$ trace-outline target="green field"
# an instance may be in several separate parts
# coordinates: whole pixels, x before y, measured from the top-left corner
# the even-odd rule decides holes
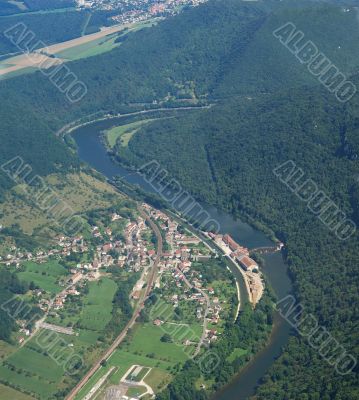
[[[232,353],[227,357],[227,361],[232,362],[236,360],[238,358],[247,354],[248,352],[249,351],[241,348],[235,348]]]
[[[62,59],[68,60],[72,61],[97,55],[110,51],[120,45],[120,43],[114,43],[118,36],[115,34],[111,34],[111,35],[88,42],[56,53],[56,56]]]
[[[13,389],[7,386],[0,384],[0,399],[8,400],[34,400],[34,398]]]
[[[154,326],[152,323],[147,323],[134,328],[134,334],[129,343],[126,343],[124,349],[128,352],[145,356],[153,356],[155,359],[175,364],[179,362],[184,362],[188,360],[188,357],[186,353],[189,349],[179,343],[165,343],[161,341],[161,337],[165,334],[161,327]]]
[[[11,345],[8,343],[2,340],[0,340],[0,359],[2,359],[7,356],[16,349],[16,347]]]
[[[169,373],[157,368],[152,368],[148,375],[144,378],[145,383],[149,384],[156,393],[159,390],[166,384],[171,380],[171,376]]]
[[[112,148],[116,145],[119,138],[122,147],[127,147],[129,142],[132,137],[140,127],[145,125],[157,119],[147,119],[139,121],[133,122],[128,124],[115,127],[105,132],[108,145]]]
[[[156,360],[156,359],[130,353],[126,351],[117,349],[109,359],[106,367],[101,367],[93,376],[82,389],[76,397],[75,400],[81,400],[98,381],[103,376],[107,373],[112,366],[116,366],[116,371],[109,377],[108,382],[110,384],[118,384],[130,367],[134,365],[140,365],[152,369],[145,379],[146,383],[151,384],[147,377],[152,376],[154,377],[154,389],[160,385],[165,380],[169,381],[172,376],[168,371],[172,368],[174,364],[164,361]]]
[[[6,361],[17,368],[21,367],[24,370],[43,378],[48,381],[57,381],[62,377],[63,373],[63,368],[58,365],[55,361],[48,356],[39,353],[25,346],[12,355]]]
[[[131,32],[135,32],[136,31],[152,25],[154,22],[150,21],[148,22],[142,22],[135,24],[129,29],[125,32],[121,31],[92,41],[87,43],[82,44],[56,53],[56,56],[63,59],[71,61],[94,56],[102,54],[108,52],[121,45],[121,42],[115,43],[115,41],[119,36],[126,35]]]
[[[80,321],[80,326],[85,329],[96,331],[102,331],[111,319],[112,305],[112,301],[117,289],[116,283],[112,280],[107,278],[104,278],[99,281],[89,283],[89,292],[84,301],[83,312],[82,310]]]
[[[50,397],[54,392],[54,386],[49,383],[43,379],[36,377],[31,376],[31,377],[19,372],[11,370],[5,366],[0,366],[0,375],[3,382],[10,382],[14,386],[35,394],[41,399],[46,399]]]
[[[127,351],[119,349],[111,356],[108,363],[111,366],[115,366],[119,369],[111,376],[110,381],[114,384],[118,384],[122,377],[128,370],[132,365],[141,365],[147,367],[156,368],[164,372],[168,373],[168,372],[174,364],[166,361],[163,361],[148,357],[127,352]]]
[[[73,378],[65,375],[66,360],[74,353],[82,357],[86,365],[91,365],[100,355],[104,348],[97,340],[110,320],[112,309],[112,301],[117,288],[116,283],[108,278],[102,278],[101,280],[89,283],[88,293],[84,296],[80,314],[72,315],[60,322],[59,318],[51,322],[64,325],[67,321],[75,322],[80,321],[81,328],[76,328],[77,336],[72,336],[61,334],[55,334],[49,331],[42,330],[23,347],[11,354],[0,368],[0,378],[43,399],[53,398],[54,394],[62,387],[74,386]],[[37,275],[35,271],[40,267],[50,268],[50,265],[42,264],[28,263],[27,267],[30,271],[21,273]],[[52,263],[53,273],[50,277],[54,278],[62,272],[62,267]]]
[[[137,397],[146,392],[146,388],[142,386],[137,386],[135,387],[130,387],[127,392],[126,395],[129,397]]]
[[[33,282],[42,289],[52,294],[56,294],[60,292],[63,288],[56,283],[59,278],[66,275],[67,273],[66,269],[63,267],[56,261],[52,260],[42,264],[38,264],[34,262],[28,262],[24,263],[25,271],[18,273],[19,279],[28,283]]]

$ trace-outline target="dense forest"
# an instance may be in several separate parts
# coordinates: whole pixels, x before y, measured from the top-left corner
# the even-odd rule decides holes
[[[42,41],[48,45],[72,39],[80,36],[85,23],[88,17],[88,11],[75,11],[73,12],[67,11],[59,13],[37,14],[0,18],[0,55],[11,53],[19,52],[19,49],[6,37],[5,32],[9,29],[20,23],[25,24],[27,31],[32,31],[35,35],[35,39],[31,42],[34,44],[38,41]]]
[[[64,8],[75,7],[76,3],[75,0],[24,0],[17,3],[9,0],[0,0],[0,16],[3,16],[30,12],[42,10],[51,10]]]
[[[271,33],[290,20],[359,87],[358,18],[356,10],[346,11],[342,6],[292,2],[241,2],[234,0],[214,0],[200,7],[188,10],[151,28],[131,34],[118,48],[107,54],[68,64],[72,71],[88,86],[88,93],[81,102],[73,105],[40,73],[0,82],[1,117],[0,134],[0,162],[20,154],[40,175],[79,167],[76,158],[54,134],[62,126],[78,118],[98,112],[117,112],[131,107],[131,103],[159,103],[173,107],[183,88],[191,87],[197,99],[214,105],[210,109],[153,123],[141,128],[131,140],[127,149],[117,146],[117,155],[120,162],[138,165],[154,158],[197,197],[239,216],[256,221],[272,229],[278,238],[286,243],[286,256],[294,283],[296,297],[349,352],[358,355],[358,275],[357,270],[359,249],[357,233],[345,241],[338,239],[272,171],[290,159],[350,218],[358,222],[358,208],[359,100],[357,95],[347,104],[339,103]],[[256,395],[256,399],[353,400],[358,398],[358,370],[341,377],[301,337],[294,335],[280,358],[266,376]],[[188,363],[186,369],[160,398],[177,400],[185,392],[194,393],[193,383],[196,370]],[[2,192],[13,184],[0,174]],[[233,366],[227,366],[223,373],[233,372]],[[219,385],[226,380],[218,375],[216,379]]]

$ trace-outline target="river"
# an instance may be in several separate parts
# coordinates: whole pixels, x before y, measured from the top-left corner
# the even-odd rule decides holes
[[[120,118],[100,121],[78,128],[71,133],[77,145],[79,157],[108,178],[111,179],[115,176],[121,176],[127,183],[138,185],[143,189],[152,193],[155,191],[139,174],[129,171],[113,162],[109,156],[101,141],[100,132],[125,121]],[[214,396],[214,400],[246,400],[249,396],[253,395],[258,384],[275,360],[281,353],[281,349],[287,343],[291,329],[279,316],[275,314],[274,327],[269,343],[245,368],[238,376],[234,377],[233,381]],[[239,243],[249,248],[253,248],[272,245],[273,243],[263,234],[242,221],[235,219],[230,215],[206,204],[202,204],[203,208],[207,210],[213,219],[219,222],[221,233],[228,233]],[[287,268],[280,253],[264,254],[265,265],[263,271],[267,279],[279,298],[283,297],[291,291],[292,287]]]

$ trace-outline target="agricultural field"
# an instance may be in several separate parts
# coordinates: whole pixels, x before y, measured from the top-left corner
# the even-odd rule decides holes
[[[14,400],[34,400],[34,398],[28,395],[24,394],[9,387],[4,385],[0,384],[0,398],[5,400],[9,399]]]
[[[2,340],[0,340],[0,360],[4,359],[6,357],[13,352],[16,348],[15,346],[11,345],[8,343]]]
[[[93,56],[105,53],[112,50],[120,45],[120,43],[115,43],[118,36],[115,34],[108,36],[91,41],[56,53],[56,57],[68,61],[72,61]]]
[[[55,260],[51,260],[44,263],[39,264],[31,261],[25,262],[21,267],[22,271],[18,273],[19,279],[22,281],[30,283],[32,282],[41,289],[46,291],[53,295],[58,293],[64,288],[58,283],[61,278],[67,274],[66,269],[62,266]]]
[[[23,392],[31,393],[40,399],[50,399],[60,390],[74,385],[75,381],[72,376],[64,373],[69,370],[74,371],[73,364],[68,361],[74,353],[81,358],[80,366],[84,367],[92,364],[104,350],[106,346],[99,338],[104,335],[106,327],[112,316],[113,298],[118,286],[112,279],[105,277],[97,281],[89,282],[87,289],[83,288],[82,295],[75,298],[81,298],[79,309],[72,313],[75,301],[68,302],[68,307],[57,311],[58,317],[47,318],[46,322],[62,326],[76,325],[74,335],[66,335],[42,329],[22,347],[11,353],[4,348],[4,353],[8,356],[3,358],[3,363],[0,367],[0,376],[3,383],[10,383]],[[52,275],[46,276],[44,281],[38,282],[52,290],[53,281],[62,271],[60,266],[53,263],[52,267],[54,271]],[[44,266],[51,270],[51,266],[44,264],[27,263],[29,270],[18,274],[27,274],[29,279],[37,276],[36,270]]]

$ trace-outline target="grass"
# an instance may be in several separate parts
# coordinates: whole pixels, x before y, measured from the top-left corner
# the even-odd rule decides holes
[[[0,384],[0,399],[4,399],[5,400],[9,399],[14,400],[34,400],[34,398],[20,392],[7,386]]]
[[[80,314],[71,317],[75,322],[79,320],[84,329],[76,329],[80,336],[70,336],[58,334],[48,331],[42,330],[24,346],[8,357],[5,364],[0,369],[0,375],[2,379],[8,381],[22,389],[30,392],[42,399],[52,398],[59,389],[75,385],[73,379],[64,375],[67,360],[73,354],[79,354],[84,358],[84,365],[90,366],[100,355],[104,349],[97,341],[111,317],[112,301],[117,288],[116,283],[108,278],[103,278],[99,281],[89,283],[89,291],[84,298]],[[54,267],[54,275],[60,273]]]
[[[160,369],[156,368],[152,368],[148,375],[145,377],[144,381],[156,392],[160,391],[163,388],[169,383],[171,379],[171,375],[168,373]]]
[[[53,385],[43,379],[37,377],[33,377],[27,376],[25,374],[10,370],[10,369],[5,366],[0,366],[0,375],[2,380],[9,382],[16,387],[22,388],[22,390],[25,390],[38,396],[41,400],[49,398],[56,390]]]
[[[165,323],[162,327],[157,327],[150,323],[136,325],[129,337],[112,355],[109,359],[106,366],[99,369],[96,373],[80,392],[75,400],[81,400],[101,377],[112,367],[116,367],[116,371],[107,379],[107,384],[117,385],[127,372],[134,365],[139,365],[144,367],[136,380],[140,380],[148,372],[148,368],[152,368],[144,380],[157,392],[165,387],[171,380],[173,376],[171,372],[175,369],[178,363],[183,363],[188,360],[188,351],[193,352],[194,346],[187,347],[182,345],[182,341],[188,336],[189,340],[194,332],[197,337],[201,337],[202,328],[199,324],[187,325],[186,324],[176,325]],[[163,343],[160,338],[164,335],[165,331],[171,332],[174,342],[170,343]],[[184,327],[179,330],[178,326]],[[91,294],[90,298],[95,299]],[[79,338],[81,338],[81,332]]]
[[[227,361],[230,362],[232,362],[236,360],[236,359],[245,355],[248,353],[248,350],[246,350],[241,348],[237,348],[232,351],[232,353],[227,357]]]
[[[109,184],[83,172],[82,172],[78,174],[53,174],[45,178],[46,182],[53,191],[57,194],[58,198],[62,200],[76,212],[88,212],[94,209],[105,208],[109,207],[116,201],[123,197]],[[0,224],[7,227],[18,223],[24,233],[31,235],[35,229],[39,229],[55,227],[55,230],[59,228],[58,222],[42,211],[34,206],[30,198],[24,197],[24,190],[22,186],[18,185],[4,195],[6,199],[0,206],[2,210],[2,214],[0,218]],[[47,242],[49,238],[49,233],[47,230],[46,235]]]
[[[111,34],[111,35],[88,42],[56,53],[56,56],[63,59],[72,61],[97,55],[110,51],[120,45],[120,43],[114,43],[117,38],[117,34]]]
[[[24,263],[25,271],[18,273],[20,280],[27,282],[33,282],[42,289],[53,294],[59,293],[63,288],[55,282],[60,278],[60,277],[66,275],[66,269],[56,262],[52,260],[42,264],[38,264],[34,262],[28,262]]]
[[[162,325],[162,327],[165,331],[169,333],[173,340],[180,343],[187,339],[193,342],[199,342],[203,332],[203,327],[199,324],[195,323],[191,324],[171,323],[167,322]]]
[[[62,377],[63,373],[63,368],[56,363],[53,359],[48,356],[39,353],[25,346],[20,349],[15,353],[8,358],[7,362],[16,367],[36,375],[42,379],[46,381],[58,381]]]
[[[82,328],[97,331],[101,331],[108,323],[111,319],[112,303],[117,287],[116,283],[108,278],[104,278],[99,281],[89,283],[89,292],[85,300],[83,310],[81,314],[80,324]]]
[[[124,125],[114,127],[107,131],[106,132],[106,137],[109,147],[113,148],[116,144],[119,138],[122,147],[127,147],[129,142],[132,137],[140,127],[145,125],[157,119],[146,119],[144,120],[134,122]]]
[[[0,340],[0,359],[2,359],[6,357],[12,353],[16,348],[16,347],[11,345],[8,343],[4,341]]]
[[[137,397],[147,392],[146,388],[142,386],[137,386],[133,387],[130,387],[127,392],[126,395],[131,398],[133,397]]]
[[[121,31],[86,43],[55,53],[57,57],[70,61],[77,60],[94,56],[108,52],[121,45],[121,43],[115,43],[120,33],[120,36],[129,34],[130,32],[134,32],[144,28],[152,25],[154,22],[151,21],[147,22],[134,23],[132,27],[125,32]]]
[[[185,346],[174,343],[165,343],[161,341],[161,338],[165,333],[161,327],[157,327],[150,323],[148,323],[134,328],[134,334],[129,344],[127,344],[126,351],[145,356],[153,356],[153,358],[175,364],[179,362],[184,362],[188,360],[188,356],[185,352]]]
[[[75,400],[81,400],[99,380],[103,376],[107,373],[112,366],[116,366],[116,371],[110,375],[107,382],[112,385],[117,385],[132,365],[140,365],[146,368],[153,368],[144,380],[155,389],[165,382],[168,383],[173,376],[168,372],[175,364],[144,356],[133,354],[121,349],[117,349],[109,359],[106,367],[101,367],[86,384],[75,398]],[[155,382],[152,384],[147,378],[152,375]]]
[[[110,379],[111,383],[118,384],[122,377],[128,370],[132,365],[141,365],[145,367],[157,368],[164,372],[170,369],[174,364],[166,361],[159,360],[141,355],[130,353],[122,349],[118,349],[113,354],[109,360],[108,364],[112,366],[117,366],[118,370],[114,373]]]

